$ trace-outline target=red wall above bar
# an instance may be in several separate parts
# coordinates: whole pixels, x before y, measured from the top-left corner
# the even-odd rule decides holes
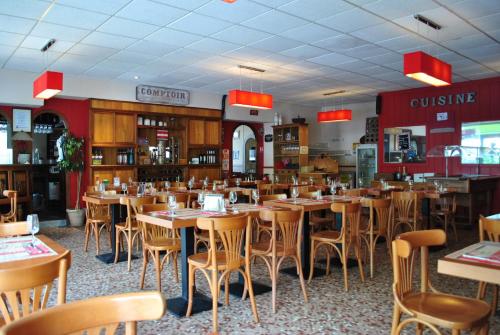
[[[383,129],[390,127],[426,125],[427,145],[427,150],[439,145],[461,144],[461,123],[466,122],[500,120],[500,77],[458,83],[445,87],[429,87],[399,91],[382,93],[382,106],[379,118],[379,139],[383,139]],[[425,163],[388,164],[383,162],[383,145],[378,145],[379,155],[378,168],[379,172],[387,172],[391,173],[397,171],[399,167],[404,165],[409,173],[432,172],[440,174],[445,174],[445,158],[427,158]],[[476,103],[439,106],[423,108],[410,108],[410,100],[414,98],[428,97],[471,92],[476,92]],[[449,158],[449,174],[477,174],[477,165],[461,164],[460,158]],[[430,128],[437,128],[435,118],[437,112],[448,112],[450,120],[443,126],[456,128],[453,133],[429,134]],[[480,165],[479,174],[500,175],[500,165]],[[496,212],[500,212],[500,181],[497,186],[497,191],[493,199],[493,207]]]

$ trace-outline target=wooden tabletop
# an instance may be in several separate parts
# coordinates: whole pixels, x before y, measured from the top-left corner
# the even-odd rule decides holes
[[[0,270],[10,269],[16,267],[32,266],[44,263],[57,257],[68,250],[56,242],[44,235],[36,235],[36,237],[57,253],[57,255],[51,256],[40,257],[29,259],[17,260],[8,262],[4,262],[0,263]]]
[[[473,250],[480,245],[490,244],[497,245],[500,249],[500,242],[483,241],[454,252],[438,260],[438,273],[474,280],[500,285],[500,265],[495,265],[490,263],[486,263],[476,260],[460,257],[469,250]]]
[[[437,199],[445,197],[455,193],[456,192],[450,191],[444,191],[440,192],[436,191],[432,190],[434,191],[424,191],[424,197],[430,199]]]
[[[332,203],[337,202],[343,202],[347,203],[355,201],[360,201],[362,197],[340,196],[324,196],[320,199],[313,199],[297,198],[296,201],[290,198],[289,199],[264,201],[262,205],[267,206],[284,207],[294,209],[300,209],[306,211],[306,212],[319,210],[328,209],[330,208]]]

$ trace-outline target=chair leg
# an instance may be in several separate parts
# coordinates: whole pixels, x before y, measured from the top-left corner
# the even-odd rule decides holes
[[[161,263],[159,251],[157,250],[155,250],[154,255],[154,260],[156,275],[157,287],[158,291],[162,292],[161,291],[161,266],[160,261]]]
[[[230,273],[227,273],[225,276],[224,284],[225,286],[225,305],[229,305],[229,281]]]
[[[272,270],[271,274],[272,288],[272,309],[273,313],[276,313],[276,296],[277,282],[276,284],[277,278],[277,266],[275,257],[273,257],[272,262],[271,270]]]
[[[421,323],[417,323],[416,326],[416,335],[422,335],[423,331],[423,325]]]
[[[355,247],[355,252],[358,263],[358,266],[361,278],[361,281],[364,282],[364,271],[362,262],[361,257],[361,247],[357,241]]]
[[[94,233],[96,241],[96,254],[99,255],[99,228],[97,223],[93,225]]]
[[[369,249],[370,265],[370,278],[373,278],[374,264],[374,256],[375,246],[374,241],[373,234],[370,233]]]
[[[128,237],[127,239],[128,255],[128,272],[132,271],[131,270],[131,260],[133,244],[132,235],[132,231],[129,229],[127,233]]]
[[[176,282],[177,283],[179,283],[178,269],[177,258],[177,252],[174,252],[170,255],[172,255],[173,261],[173,269]]]
[[[347,251],[345,245],[343,245],[342,248],[342,265],[343,269],[344,281],[345,290],[347,293],[348,289],[348,276],[347,271],[348,253],[348,249]]]
[[[452,329],[452,335],[460,335],[460,330],[456,329]]]
[[[252,310],[254,317],[255,322],[259,322],[258,312],[257,309],[254,295],[253,286],[251,281],[251,277],[250,272],[248,267],[247,265],[245,272],[245,276],[244,276],[246,287],[248,287],[249,296]]]
[[[89,223],[86,223],[85,228],[85,236],[84,247],[84,251],[87,252],[88,250],[88,244],[90,231],[89,227]]]
[[[326,275],[328,275],[330,274],[331,266],[331,257],[330,248],[331,248],[328,244],[326,247]],[[332,249],[332,253],[334,253],[333,251]]]
[[[116,230],[115,245],[115,256],[114,263],[117,263],[120,253],[120,246],[121,230]]]
[[[194,287],[195,276],[194,275],[194,268],[190,263],[188,266],[188,305],[187,309],[186,314],[187,317],[191,316],[192,310],[193,299]]]
[[[401,316],[401,312],[399,307],[396,303],[394,304],[393,315],[392,326],[391,331],[391,335],[396,335],[396,331],[398,326],[399,326]]]
[[[140,289],[143,289],[144,287],[145,274],[147,269],[148,259],[148,251],[145,249],[143,249],[143,265],[141,273],[140,285]]]
[[[296,258],[296,262],[299,274],[299,277],[302,290],[305,302],[307,303],[308,301],[307,293],[304,280],[302,266],[300,258],[297,255]]]
[[[484,299],[485,295],[486,285],[488,285],[484,282],[479,282],[479,286],[477,295],[477,299]]]
[[[498,305],[498,301],[499,285],[494,285],[492,294],[493,294],[491,306],[492,308],[492,315],[495,315]]]
[[[310,267],[309,274],[308,283],[310,283],[313,277],[314,269],[315,251],[315,241],[313,240],[311,240],[310,259]]]
[[[218,333],[218,305],[219,287],[217,278],[218,274],[217,270],[212,270],[212,276],[211,281],[212,281],[211,285],[212,289],[212,303],[213,321],[212,319],[213,325],[213,333],[216,334]]]

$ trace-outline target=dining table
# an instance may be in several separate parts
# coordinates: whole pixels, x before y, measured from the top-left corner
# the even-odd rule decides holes
[[[223,216],[228,214],[247,213],[253,217],[257,217],[262,209],[269,209],[273,206],[246,204],[236,204],[231,206],[226,207],[226,212],[216,211],[208,211],[200,209],[180,209],[175,211],[173,215],[171,211],[157,211],[137,214],[136,219],[142,222],[156,225],[170,229],[179,229],[181,242],[181,296],[167,299],[167,310],[178,317],[185,317],[188,303],[189,282],[188,279],[188,257],[194,254],[194,230],[197,218],[202,217],[214,217]],[[193,297],[193,303],[192,314],[198,313],[212,309],[212,301],[204,295],[196,291]],[[241,297],[243,292],[244,286],[243,278],[239,274],[238,282],[230,284],[230,293],[237,296]],[[258,295],[270,291],[271,287],[253,281],[254,295]]]

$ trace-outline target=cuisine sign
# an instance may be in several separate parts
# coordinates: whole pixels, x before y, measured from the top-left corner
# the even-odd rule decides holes
[[[190,92],[186,90],[182,90],[178,89],[168,88],[146,85],[138,85],[136,88],[136,100],[146,102],[162,104],[175,105],[188,105],[190,97]]]

